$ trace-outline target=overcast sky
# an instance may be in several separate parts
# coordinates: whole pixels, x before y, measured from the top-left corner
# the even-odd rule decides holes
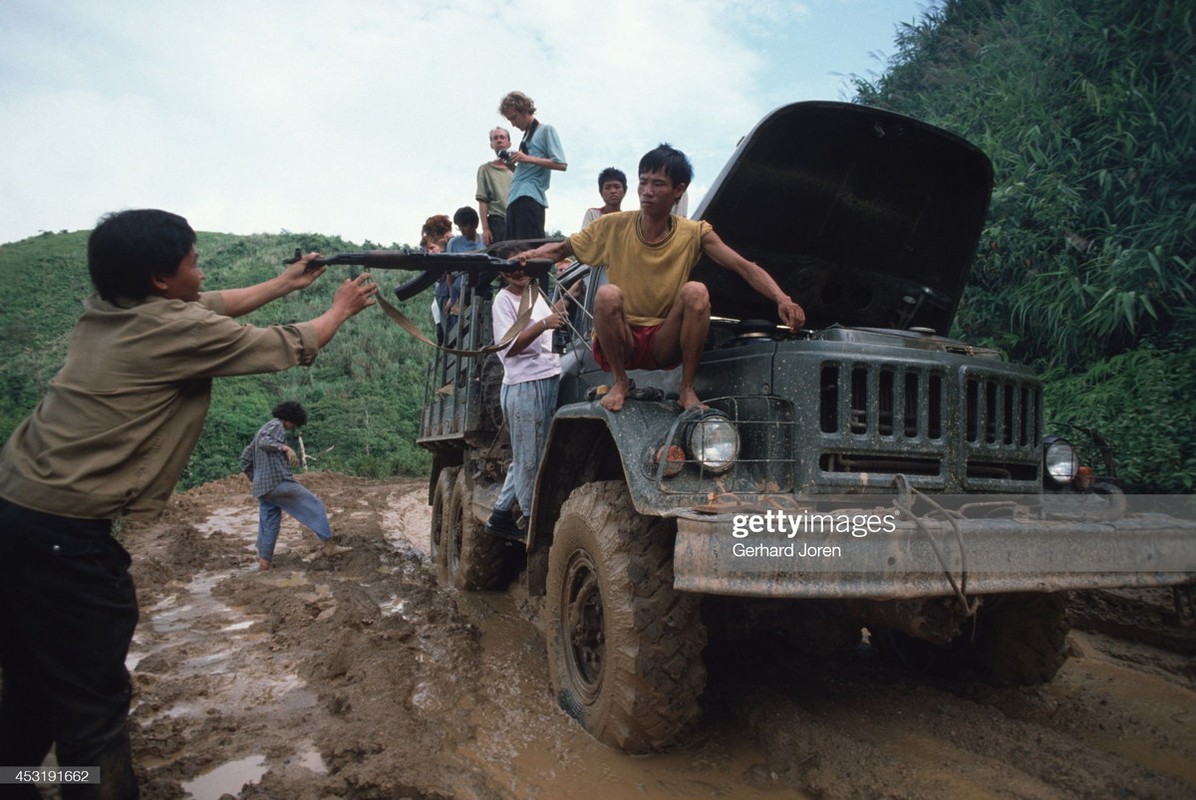
[[[123,208],[160,207],[183,214],[197,230],[239,233],[317,232],[380,245],[415,242],[426,217],[474,205],[476,167],[489,157],[487,131],[502,124],[497,103],[511,89],[533,97],[539,121],[556,126],[569,163],[567,172],[553,174],[546,227],[568,233],[577,229],[586,208],[598,204],[596,174],[612,164],[633,177],[640,155],[663,140],[687,152],[695,165],[691,211],[743,135],[767,112],[790,101],[850,98],[849,74],[876,77],[892,54],[897,26],[919,20],[930,0],[497,0],[485,3],[468,0],[262,0],[0,0],[0,123],[0,242],[16,241],[43,231],[90,229],[102,213]],[[632,187],[625,209],[637,207]]]

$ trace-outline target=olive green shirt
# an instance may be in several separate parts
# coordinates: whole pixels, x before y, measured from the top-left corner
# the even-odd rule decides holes
[[[488,214],[506,218],[507,198],[514,174],[510,168],[495,167],[492,163],[488,162],[479,167],[477,173],[477,186],[475,200],[488,203]]]
[[[27,508],[69,517],[92,519],[152,519],[161,512],[181,474],[200,435],[210,400],[211,378],[270,372],[313,361],[318,351],[315,328],[309,323],[260,328],[239,323],[225,315],[220,292],[209,292],[195,303],[152,297],[126,308],[93,296],[86,301],[71,338],[66,360],[32,415],[18,426],[0,454],[0,497]]]

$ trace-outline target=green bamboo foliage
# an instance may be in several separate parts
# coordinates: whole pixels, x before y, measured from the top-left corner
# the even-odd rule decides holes
[[[1050,410],[1058,417],[1106,418],[1111,396],[1099,390],[1103,383],[1118,383],[1138,365],[1160,379],[1155,392],[1139,397],[1133,425],[1119,423],[1122,456],[1145,466],[1131,473],[1137,486],[1186,485],[1158,475],[1159,470],[1190,470],[1195,426],[1192,394],[1169,393],[1157,364],[1185,358],[1196,343],[1193,307],[1196,258],[1196,2],[1177,0],[1145,3],[1135,0],[949,0],[934,4],[918,23],[900,29],[897,55],[876,83],[856,79],[857,101],[893,109],[954,130],[982,147],[993,160],[997,178],[989,219],[957,323],[957,335],[1005,348],[1013,358],[1051,369],[1056,378],[1075,377],[1084,391],[1047,393]],[[1159,448],[1134,445],[1152,425],[1164,427],[1185,454],[1146,466]],[[1134,358],[1144,347],[1150,358]]]

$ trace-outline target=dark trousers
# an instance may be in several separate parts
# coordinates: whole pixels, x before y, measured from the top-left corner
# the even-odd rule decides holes
[[[522,196],[510,203],[507,208],[506,231],[506,240],[537,239],[545,238],[545,208],[530,197]]]
[[[139,615],[128,553],[110,534],[110,521],[73,519],[31,510],[0,499],[0,765],[38,767],[53,745],[61,767],[99,766],[102,783],[62,785],[63,798],[136,798],[140,795],[132,766],[127,721],[132,687],[124,663]],[[0,798],[39,798],[31,785],[1,785]]]
[[[492,244],[506,240],[506,217],[492,214],[488,214],[487,220],[492,236]]]

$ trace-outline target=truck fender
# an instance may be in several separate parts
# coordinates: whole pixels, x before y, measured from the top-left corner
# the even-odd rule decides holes
[[[662,441],[675,424],[679,411],[673,402],[633,401],[618,412],[609,412],[594,401],[563,405],[555,414],[538,474],[533,513],[529,524],[528,561],[528,591],[543,594],[547,568],[547,553],[561,506],[577,486],[594,481],[620,480],[626,485],[635,511],[646,516],[667,516],[671,505],[661,503],[660,490],[645,470],[655,442]]]
[[[530,597],[545,594],[549,549],[562,505],[576,486],[598,480],[624,479],[619,453],[606,420],[602,415],[587,417],[558,415],[554,418],[538,473],[533,512],[529,518],[527,552],[527,586]]]

